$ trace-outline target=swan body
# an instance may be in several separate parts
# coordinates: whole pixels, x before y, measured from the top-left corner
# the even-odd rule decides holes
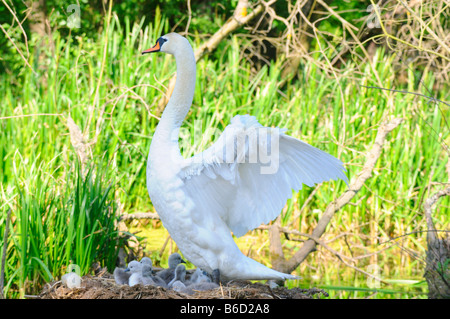
[[[128,281],[129,286],[134,286],[138,284],[142,284],[142,266],[144,265],[137,261],[131,261],[128,265],[128,267],[123,271],[128,272],[130,272],[129,283]]]
[[[120,285],[128,285],[131,275],[132,275],[131,270],[129,267],[126,269],[118,267],[116,267],[113,272],[114,278],[116,283]],[[148,257],[143,257],[140,262],[143,265],[149,265],[152,270],[152,260]],[[131,264],[135,267],[140,267],[135,263]],[[135,279],[138,278],[137,274],[133,280],[137,280]]]
[[[186,269],[184,265],[183,264],[179,264],[176,268],[174,274],[174,278],[169,282],[167,286],[168,288],[172,288],[173,284],[181,282],[184,286],[186,283]]]
[[[191,275],[190,280],[190,281],[192,284],[196,283],[207,282],[211,282],[211,280],[209,276],[203,271],[199,268],[196,268],[195,272]]]
[[[219,287],[219,284],[209,281],[202,280],[194,282],[186,280],[186,270],[185,266],[180,264],[176,267],[174,279],[168,284],[168,288],[170,288],[176,291],[191,295],[195,293],[195,291],[202,291],[214,289]]]
[[[114,276],[115,282],[120,285],[128,285],[131,274],[128,272],[126,272],[124,268],[116,267],[114,270],[113,274]]]
[[[143,263],[141,271],[142,277],[141,281],[143,285],[147,285],[156,286],[154,287],[160,286],[166,288],[167,286],[166,282],[161,278],[158,276],[153,275],[153,270],[151,265],[147,263],[148,264]]]
[[[310,186],[324,181],[342,179],[348,182],[342,162],[330,155],[299,140],[284,134],[279,128],[265,128],[252,116],[246,115],[234,117],[216,142],[203,152],[187,159],[182,157],[178,146],[179,129],[191,106],[195,90],[196,66],[193,50],[187,39],[175,33],[170,33],[159,38],[155,46],[142,54],[160,51],[174,55],[177,66],[177,76],[176,85],[153,136],[147,163],[147,188],[152,202],[164,225],[186,259],[210,274],[218,269],[223,279],[276,280],[295,279],[299,277],[273,270],[242,254],[232,237],[231,232],[238,237],[263,223],[268,223],[279,215],[286,202],[292,195],[292,190],[299,191],[303,184]],[[268,160],[261,157],[255,160],[261,149],[274,155]]]
[[[152,273],[152,268],[147,264],[143,264],[142,267],[141,274],[142,276],[140,281],[144,286],[149,285],[153,286],[157,286],[157,285],[153,279],[152,276],[151,271]],[[165,283],[164,284],[165,286]]]
[[[187,288],[185,284],[180,281],[176,281],[171,287],[171,289],[182,293],[189,294],[190,291]]]

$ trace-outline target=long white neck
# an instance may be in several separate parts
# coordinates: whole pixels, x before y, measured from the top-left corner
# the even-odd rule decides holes
[[[193,50],[187,40],[180,43],[176,53],[174,54],[177,67],[177,72],[176,83],[170,99],[162,115],[152,140],[151,151],[156,148],[159,152],[165,149],[172,149],[178,146],[179,129],[191,106],[195,90],[196,72],[196,64]]]

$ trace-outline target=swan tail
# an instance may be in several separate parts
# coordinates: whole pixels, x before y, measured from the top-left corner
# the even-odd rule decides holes
[[[230,279],[253,280],[292,280],[301,279],[301,277],[295,275],[283,273],[272,269],[265,266],[248,257],[245,257],[245,262],[240,263],[241,266],[239,270],[228,275],[224,273],[225,277],[230,277]]]

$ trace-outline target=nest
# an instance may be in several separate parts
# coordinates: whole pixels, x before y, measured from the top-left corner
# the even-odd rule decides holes
[[[98,276],[87,275],[82,277],[81,287],[77,288],[68,288],[59,281],[47,283],[41,292],[36,298],[41,299],[312,299],[328,295],[325,291],[316,288],[308,289],[277,287],[272,289],[268,285],[259,283],[253,283],[246,281],[233,281],[223,284],[218,288],[206,291],[198,291],[191,295],[184,294],[173,290],[160,287],[137,285],[132,287],[125,285],[118,285],[111,274],[105,273]]]

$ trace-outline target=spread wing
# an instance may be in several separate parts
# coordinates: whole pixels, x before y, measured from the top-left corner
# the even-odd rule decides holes
[[[218,214],[236,236],[240,237],[248,231],[257,227],[262,223],[268,223],[279,215],[287,200],[292,197],[292,190],[297,191],[301,189],[303,184],[311,186],[324,181],[342,179],[348,182],[342,162],[332,156],[297,139],[286,135],[278,128],[267,128],[258,123],[255,117],[247,115],[234,117],[217,141],[205,151],[185,160],[179,175],[184,181],[184,190],[196,204],[196,213],[203,217],[209,214]]]

